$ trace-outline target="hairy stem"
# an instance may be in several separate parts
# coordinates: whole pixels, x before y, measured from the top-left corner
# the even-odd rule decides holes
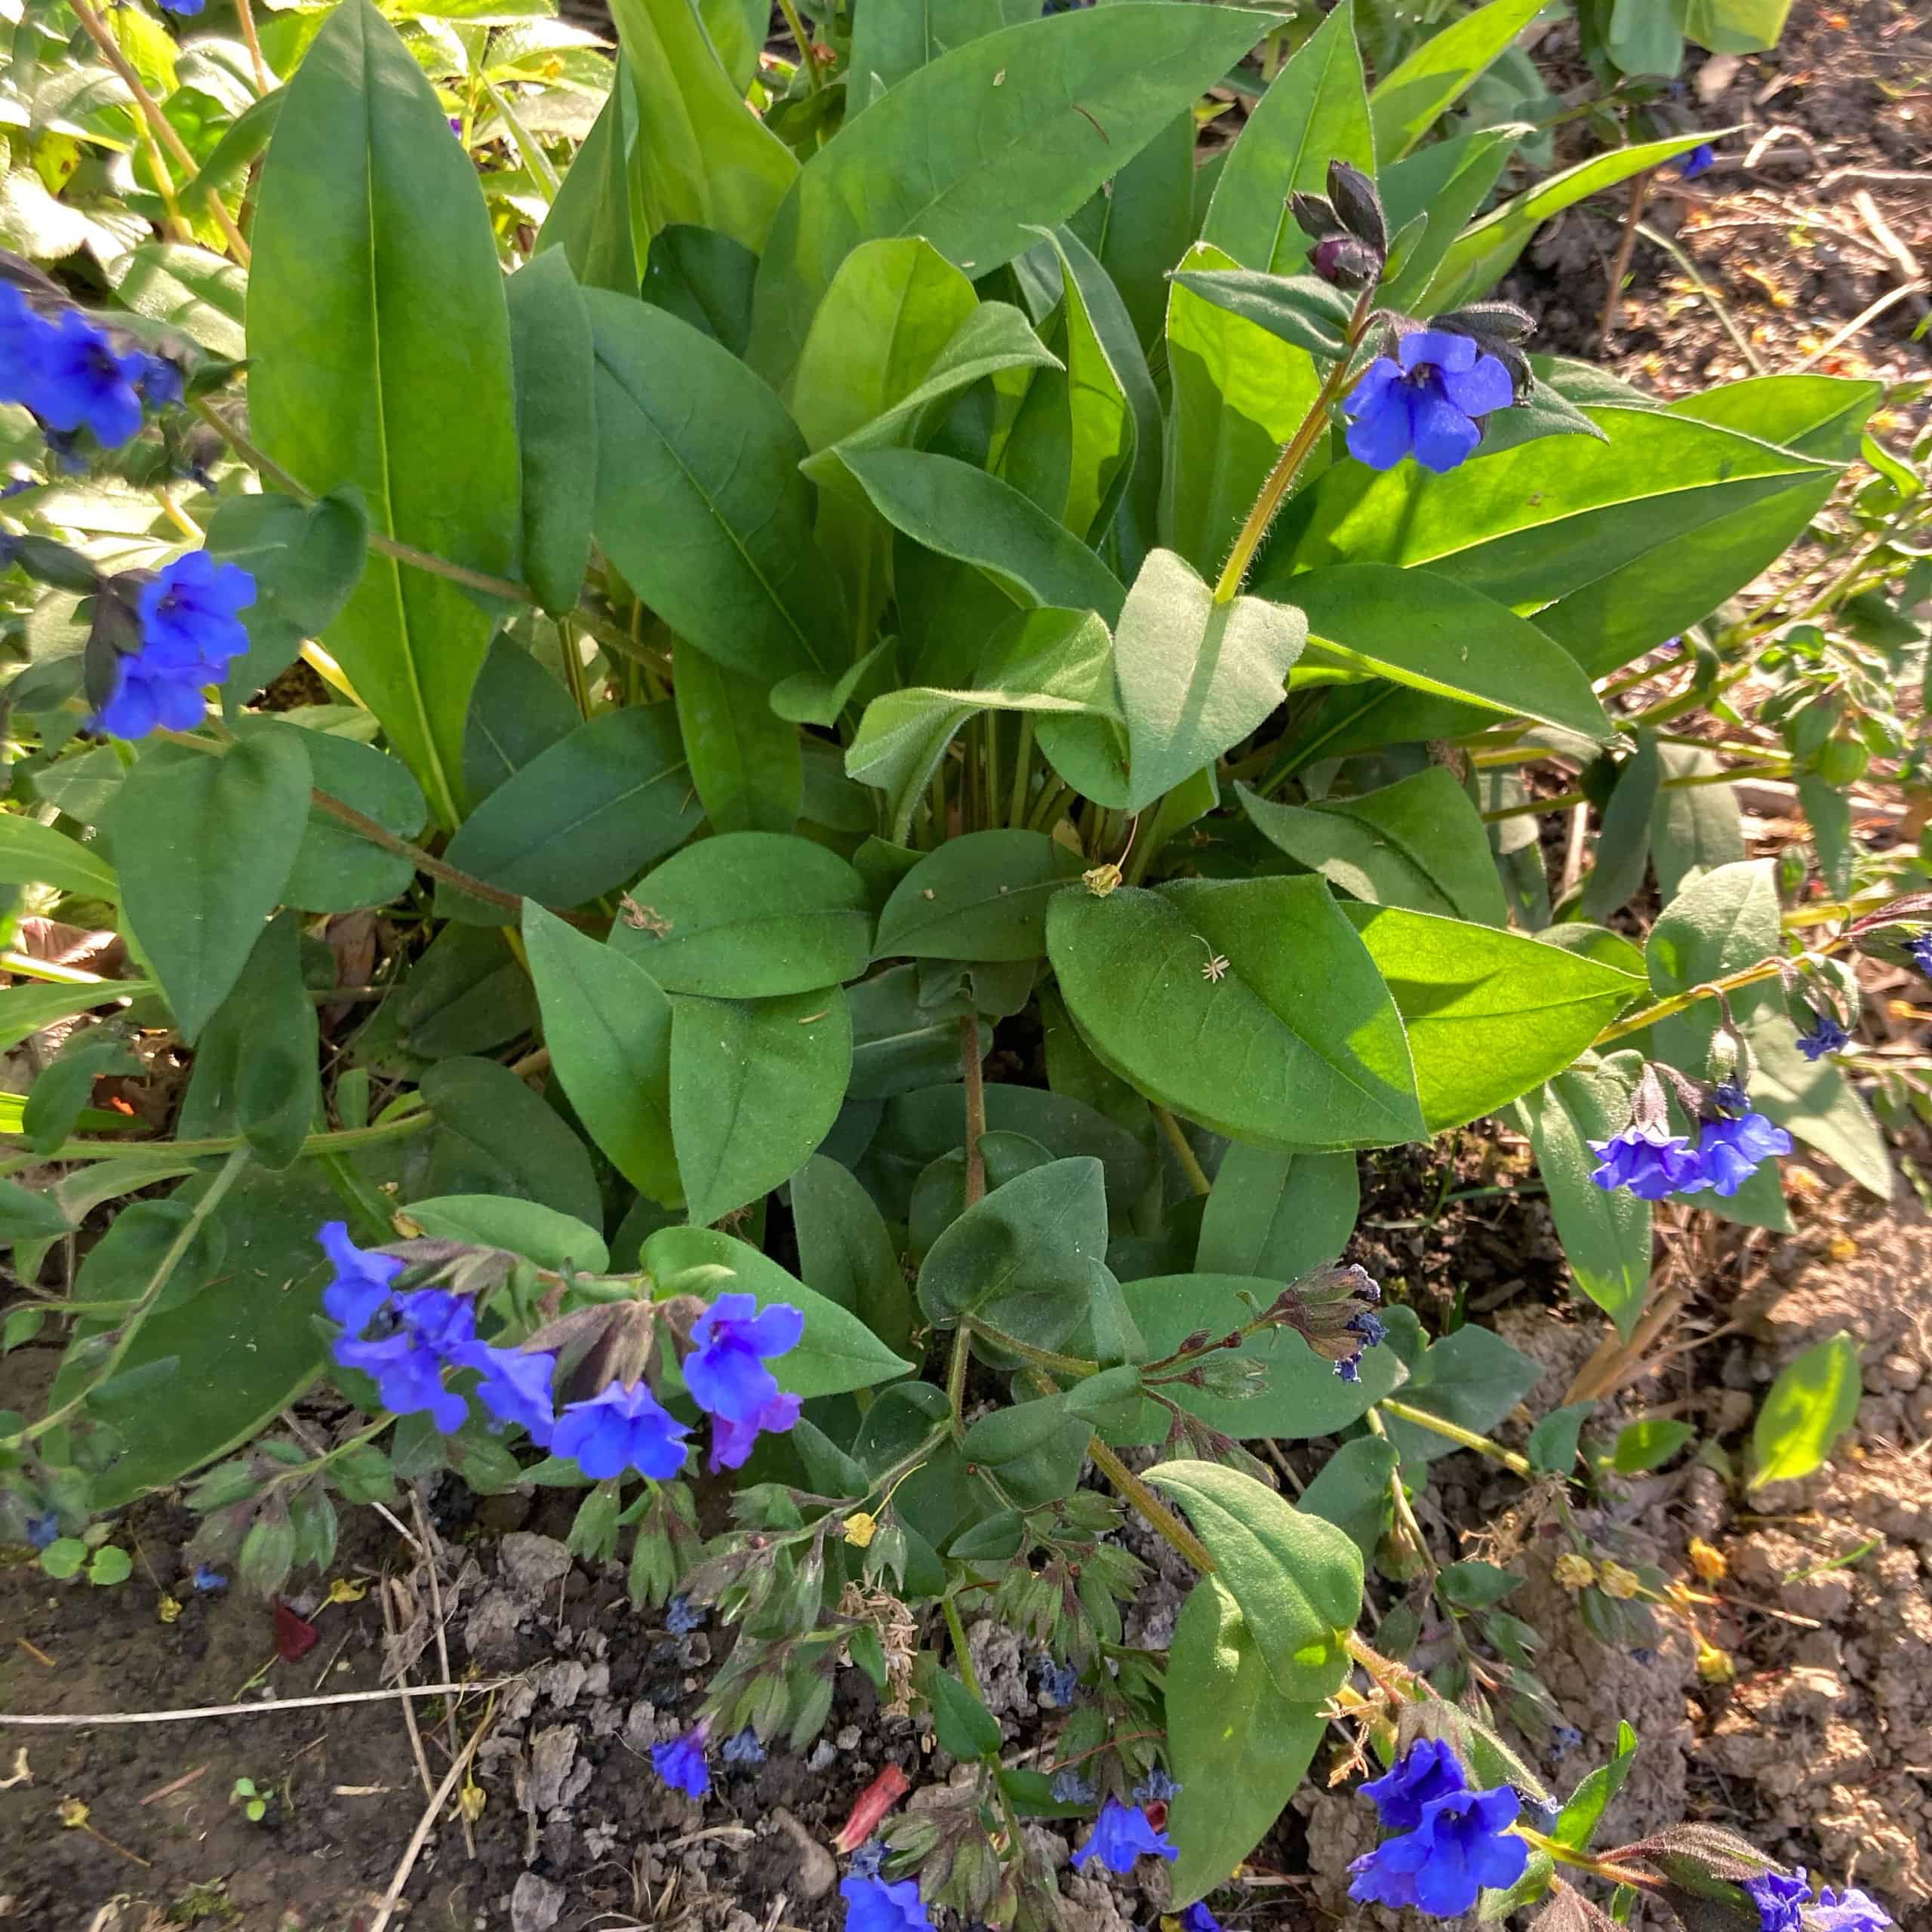
[[[985,1166],[981,1142],[986,1129],[985,1101],[977,1013],[961,1017],[957,1023],[964,1094],[966,1118],[964,1204],[969,1209],[984,1197],[986,1191]]]
[[[1128,1468],[1115,1451],[1097,1435],[1091,1437],[1088,1449],[1091,1459],[1122,1497],[1130,1503],[1158,1535],[1203,1574],[1212,1573],[1217,1566],[1206,1547],[1155,1493]]]
[[[1150,1103],[1154,1117],[1183,1171],[1197,1195],[1205,1195],[1211,1192],[1212,1184],[1174,1114],[1158,1103]]]
[[[1525,1457],[1500,1446],[1481,1435],[1420,1408],[1389,1398],[1384,1398],[1377,1406],[1385,1414],[1431,1432],[1500,1463],[1525,1478],[1533,1478],[1535,1472]]]

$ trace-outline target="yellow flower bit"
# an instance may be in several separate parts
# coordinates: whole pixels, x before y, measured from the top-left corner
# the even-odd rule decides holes
[[[1717,1684],[1731,1681],[1736,1676],[1735,1661],[1727,1652],[1700,1638],[1696,1668],[1701,1680]]]
[[[1617,1600],[1629,1600],[1635,1598],[1641,1589],[1641,1580],[1632,1571],[1607,1559],[1601,1566],[1598,1580],[1600,1586],[1607,1596]]]
[[[61,1825],[68,1829],[80,1829],[88,1827],[90,1820],[90,1809],[85,1801],[70,1797],[60,1801],[57,1813]]]
[[[164,1593],[158,1600],[157,1614],[159,1620],[165,1624],[172,1624],[178,1620],[182,1613],[182,1605],[179,1600],[171,1595]]]
[[[487,1794],[484,1789],[473,1781],[466,1781],[458,1795],[458,1807],[463,1817],[472,1823],[479,1818],[487,1804]]]
[[[349,1604],[361,1601],[366,1597],[368,1586],[366,1580],[338,1578],[331,1580],[326,1601],[328,1604]]]
[[[1574,1552],[1566,1552],[1558,1555],[1552,1568],[1555,1578],[1559,1585],[1567,1590],[1579,1591],[1591,1586],[1596,1580],[1595,1567],[1588,1558]]]
[[[1110,895],[1121,883],[1123,876],[1120,866],[1109,862],[1090,869],[1082,874],[1083,881],[1088,892],[1096,897],[1104,898]]]
[[[863,1511],[853,1513],[845,1519],[843,1531],[844,1540],[862,1549],[869,1547],[878,1528],[878,1519],[871,1514]]]
[[[1693,1570],[1701,1580],[1714,1583],[1724,1579],[1727,1574],[1727,1560],[1723,1553],[1701,1537],[1693,1537],[1687,1546],[1687,1555]]]

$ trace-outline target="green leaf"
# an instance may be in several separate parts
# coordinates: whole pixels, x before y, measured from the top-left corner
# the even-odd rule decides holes
[[[822,845],[794,835],[745,831],[704,839],[685,848],[638,881],[632,891],[639,910],[620,918],[611,935],[613,949],[638,962],[667,992],[744,999],[803,993],[859,977],[870,958],[870,929],[863,880],[849,864]]]
[[[468,820],[446,851],[449,863],[494,885],[561,907],[578,905],[635,878],[644,866],[682,842],[699,821],[672,703],[600,713],[536,758],[495,791]],[[501,924],[511,916],[500,909],[458,896],[450,908],[457,917]]]
[[[728,235],[703,227],[675,223],[660,229],[651,238],[641,289],[642,300],[669,312],[741,358],[749,340],[752,291],[757,267],[757,255]]]
[[[536,1202],[483,1195],[456,1195],[413,1201],[401,1212],[426,1235],[502,1249],[523,1257],[543,1268],[594,1274],[608,1271],[611,1257],[601,1234],[583,1223]]]
[[[1654,731],[1639,728],[1636,753],[1618,768],[1614,789],[1603,810],[1593,865],[1584,884],[1580,905],[1584,919],[1601,924],[1641,891],[1647,871],[1651,824],[1662,773],[1660,746]]]
[[[1652,856],[1661,899],[1667,905],[1677,897],[1694,872],[1709,870],[1745,860],[1746,851],[1736,793],[1730,785],[1704,783],[1660,788],[1651,821]],[[1664,744],[1659,748],[1666,777],[1712,777],[1722,768],[1721,761],[1711,752],[1690,747]]]
[[[597,472],[597,432],[592,397],[595,360],[587,306],[562,250],[550,250],[534,258],[505,285],[513,355],[517,427],[521,466],[521,541],[525,573],[543,608],[552,613],[568,613],[577,603],[589,561]]]
[[[1321,881],[1266,877],[1238,881],[1177,881],[1155,892],[1124,888],[1104,900],[1078,891],[1057,896],[1048,910],[1048,951],[1070,1011],[1099,1058],[1146,1094],[1230,1137],[1284,1151],[1397,1143],[1423,1132],[1407,1043],[1389,990]],[[1204,970],[1219,960],[1228,963],[1215,978]]]
[[[1437,1582],[1441,1598],[1447,1604],[1461,1611],[1480,1611],[1494,1607],[1521,1586],[1525,1580],[1522,1576],[1480,1560],[1465,1559],[1443,1567]]]
[[[1501,927],[1506,923],[1507,909],[1484,823],[1461,785],[1445,767],[1432,765],[1396,783],[1354,798],[1333,798],[1300,808],[1278,804],[1241,786],[1237,795],[1247,817],[1272,844],[1361,900]]]
[[[373,844],[312,804],[281,896],[285,903],[307,912],[348,911],[386,904],[403,893],[414,875],[414,861]],[[414,841],[423,830],[429,810],[420,787],[402,761],[352,739],[275,721],[245,718],[237,722],[256,731],[295,735],[306,757],[314,787],[353,808],[399,838]]]
[[[69,1232],[73,1224],[69,1215],[49,1192],[31,1191],[12,1180],[0,1179],[0,1245],[57,1238]]]
[[[598,441],[595,535],[626,581],[676,632],[728,666],[770,682],[798,671],[840,667],[849,659],[843,598],[835,575],[812,539],[817,492],[798,470],[807,446],[775,394],[729,351],[667,312],[596,290],[586,291],[596,356],[595,396]]]
[[[1401,1392],[1401,1401],[1478,1434],[1485,1434],[1511,1413],[1543,1377],[1545,1367],[1486,1328],[1466,1325],[1429,1346],[1411,1366],[1409,1380]],[[1384,1424],[1406,1463],[1427,1462],[1455,1451],[1455,1443],[1431,1430],[1389,1415]]]
[[[126,999],[136,999],[156,990],[151,982],[138,979],[77,983],[25,983],[0,992],[0,1051],[11,1048],[60,1020]],[[11,823],[11,815],[1,823]]]
[[[1001,26],[1038,17],[1038,0],[901,0],[900,4],[855,11],[848,89],[848,119],[866,107],[877,92],[897,85],[924,64]]]
[[[263,1166],[278,1172],[297,1159],[304,1138],[316,1124],[321,1097],[318,1070],[318,1019],[303,978],[300,917],[285,910],[263,928],[238,980],[202,1032],[174,1131],[184,1140],[240,1133]]]
[[[1106,1246],[1106,1208],[1100,1164],[1090,1156],[1054,1161],[1020,1174],[968,1208],[940,1235],[925,1257],[917,1283],[918,1299],[929,1321],[946,1327],[970,1317],[1038,1348],[1052,1349],[1069,1337],[1087,1309],[1092,1269],[1101,1265]]]
[[[671,223],[688,223],[727,233],[755,253],[763,248],[774,213],[799,172],[792,152],[748,108],[717,55],[691,0],[614,0],[611,12],[635,94],[639,128],[629,155],[632,192],[651,234]]]
[[[535,253],[560,248],[582,288],[610,290],[629,297],[639,290],[639,270],[633,233],[628,178],[627,149],[636,111],[622,54],[615,64],[613,85],[574,157],[537,237]]]
[[[1554,215],[1583,199],[1676,158],[1709,138],[1706,134],[1696,133],[1616,149],[1552,174],[1501,205],[1465,230],[1452,246],[1429,291],[1432,312],[1438,312],[1486,294],[1507,272],[1537,229]]]
[[[1096,256],[1128,310],[1137,341],[1149,353],[1161,333],[1168,301],[1167,275],[1194,238],[1196,226],[1194,205],[1195,124],[1192,112],[1176,114],[1137,155],[1121,167],[1109,184],[1069,223]]]
[[[1334,360],[1343,352],[1353,305],[1342,291],[1315,275],[1281,275],[1257,269],[1183,269],[1174,272],[1174,283],[1216,307],[1252,322],[1280,340],[1311,354]]]
[[[1526,1453],[1533,1469],[1539,1473],[1568,1476],[1576,1462],[1581,1427],[1596,1404],[1588,1400],[1565,1405],[1543,1417],[1531,1432],[1525,1445]]]
[[[1621,971],[1511,933],[1405,909],[1343,905],[1403,1018],[1429,1131],[1462,1124],[1514,1100],[1569,1066],[1640,989]]]
[[[1408,242],[1397,272],[1386,278],[1377,294],[1382,305],[1407,314],[1426,306],[1429,285],[1463,226],[1487,202],[1524,131],[1520,125],[1485,128],[1429,143],[1380,170],[1377,183],[1391,235],[1402,235],[1420,217],[1422,231]]]
[[[113,272],[115,294],[130,311],[178,328],[214,355],[238,359],[246,353],[243,319],[248,276],[235,263],[189,244],[148,241],[139,244]]]
[[[823,1155],[814,1155],[801,1168],[792,1181],[791,1200],[802,1278],[826,1298],[857,1315],[888,1346],[903,1352],[910,1337],[912,1310],[910,1294],[889,1232],[875,1204],[848,1170]]]
[[[117,903],[122,894],[115,871],[99,851],[32,817],[10,811],[0,815],[0,885],[45,884],[63,893]]]
[[[579,1119],[619,1171],[648,1198],[669,1208],[680,1204],[683,1193],[672,1146],[670,1084],[672,1011],[666,995],[647,972],[617,949],[592,940],[527,900],[521,922],[525,946],[556,1076]]]
[[[846,1088],[851,1066],[851,1022],[843,989],[836,986],[789,997],[747,1001],[683,996],[673,1001],[669,1097],[673,1138],[692,1225],[710,1223],[757,1199],[789,1177],[816,1149],[832,1126]],[[771,1097],[781,1094],[784,1104],[774,1108]]]
[[[109,807],[106,828],[125,876],[122,901],[125,918],[162,988],[183,1039],[192,1044],[240,975],[266,918],[278,901],[307,823],[311,779],[303,748],[288,734],[252,734],[221,757],[180,752],[165,759],[152,751],[138,760]]]
[[[1300,1440],[1336,1433],[1349,1426],[1403,1380],[1403,1364],[1393,1348],[1380,1346],[1362,1354],[1358,1382],[1349,1383],[1337,1374],[1334,1364],[1291,1331],[1271,1327],[1249,1337],[1235,1353],[1263,1366],[1267,1379],[1260,1392],[1241,1398],[1217,1397],[1183,1385],[1169,1385],[1162,1392],[1217,1430],[1239,1439]],[[1280,1293],[1280,1278],[1202,1273],[1151,1277],[1122,1284],[1124,1300],[1153,1359],[1170,1352],[1202,1327],[1222,1335],[1250,1321]],[[1108,1432],[1112,1441],[1157,1443],[1165,1440],[1171,1418],[1150,1401],[1132,1428]]]
[[[1260,323],[1205,299],[1177,276],[1169,294],[1165,346],[1173,395],[1159,509],[1162,540],[1203,573],[1219,571],[1281,448],[1303,421],[1319,390],[1321,374],[1305,350],[1288,346]],[[1226,271],[1235,265],[1226,251],[1201,245],[1189,251],[1181,266],[1186,275]],[[1312,481],[1326,460],[1318,448],[1303,472]]]
[[[1489,0],[1489,3],[1436,30],[1377,82],[1368,99],[1377,155],[1384,165],[1399,158],[1421,142],[1438,118],[1447,111],[1541,9],[1541,0]]]
[[[935,1736],[943,1749],[963,1763],[997,1758],[1001,1740],[1001,1725],[982,1703],[954,1676],[943,1670],[934,1668],[924,1674],[921,1685],[931,1705]]]
[[[777,214],[760,266],[751,361],[771,380],[782,382],[796,360],[814,311],[841,262],[863,241],[917,232],[970,274],[986,275],[1032,245],[1027,223],[1054,224],[1065,219],[1249,50],[1271,21],[1266,15],[1125,1],[1103,14],[1082,11],[1020,24],[981,36],[921,66],[862,112],[806,164]]]
[[[1146,1472],[1145,1481],[1180,1503],[1216,1562],[1215,1577],[1238,1604],[1276,1691],[1291,1703],[1314,1703],[1334,1694],[1349,1669],[1345,1641],[1360,1613],[1363,1576],[1361,1553],[1344,1533],[1318,1516],[1303,1512],[1254,1478],[1227,1466],[1184,1461],[1162,1463]]]
[[[1366,1560],[1371,1558],[1384,1531],[1390,1508],[1390,1485],[1400,1459],[1393,1444],[1380,1437],[1363,1435],[1345,1443],[1330,1456],[1298,1500],[1298,1507],[1336,1524],[1350,1537]]]
[[[801,810],[804,782],[802,755],[797,728],[774,713],[761,681],[724,666],[680,638],[674,643],[675,697],[679,726],[694,788],[713,832],[789,833],[795,828]]]
[[[1115,641],[1115,666],[1131,747],[1131,773],[1125,810],[1138,813],[1257,729],[1284,700],[1285,678],[1306,641],[1306,626],[1294,608],[1247,596],[1220,601],[1187,562],[1171,551],[1150,552],[1121,611]]]
[[[1021,605],[1097,611],[1109,624],[1118,620],[1126,592],[1097,555],[1010,484],[955,457],[909,450],[881,449],[841,453],[844,461],[879,513],[892,525],[928,549],[972,565]],[[1119,0],[1119,5],[1151,4],[1151,0]]]
[[[88,1106],[97,1079],[109,1075],[139,1075],[143,1066],[129,1050],[126,1036],[118,1029],[81,1029],[70,1036],[55,1058],[35,1075],[21,1115],[21,1130],[35,1153],[49,1155],[69,1137]]]
[[[294,663],[305,639],[325,634],[358,589],[366,563],[368,518],[360,491],[352,484],[309,505],[275,491],[230,497],[220,504],[207,525],[205,546],[210,554],[246,568],[256,580],[256,599],[241,614],[250,639],[250,649],[231,664],[223,691],[238,705]]]
[[[1372,174],[1375,146],[1351,0],[1334,8],[1274,78],[1251,114],[1219,177],[1202,232],[1202,238],[1247,267],[1287,273],[1305,259],[1312,245],[1288,213],[1287,198],[1294,191],[1324,192],[1328,164],[1337,158]]]
[[[1642,1419],[1625,1426],[1618,1434],[1611,1460],[1612,1466],[1620,1474],[1636,1474],[1661,1467],[1697,1437],[1696,1426],[1673,1419]]]
[[[1183,1607],[1168,1654],[1165,1700],[1169,1750],[1179,1791],[1170,1803],[1168,1823],[1180,1853],[1169,1873],[1176,1906],[1192,1903],[1229,1876],[1272,1829],[1306,1774],[1325,1728],[1319,1703],[1287,1702],[1276,1688],[1252,1630],[1235,1596],[1211,1575],[1198,1580]]]
[[[1620,1791],[1635,1755],[1637,1735],[1627,1723],[1620,1723],[1617,1755],[1609,1763],[1595,1768],[1580,1781],[1549,1833],[1555,1842],[1580,1851],[1588,1850],[1604,1811]]]
[[[1775,47],[1783,32],[1791,0],[1683,0],[1683,28],[1687,36],[1711,52],[1746,53],[1766,51]]]
[[[1610,1316],[1626,1341],[1632,1332],[1648,1291],[1652,1249],[1651,1204],[1621,1189],[1604,1191],[1589,1179],[1599,1162],[1588,1143],[1609,1139],[1628,1125],[1634,1081],[1626,1072],[1588,1057],[1517,1102],[1518,1118],[1531,1142],[1564,1254],[1578,1287]]]
[[[1230,1144],[1222,1158],[1203,1212],[1195,1266],[1203,1272],[1291,1280],[1340,1254],[1353,1231],[1360,1201],[1355,1161],[1348,1154],[1291,1154],[1237,1144]]]
[[[423,1074],[420,1090],[438,1127],[431,1158],[430,1194],[495,1194],[532,1201],[592,1226],[602,1223],[602,1204],[587,1152],[556,1112],[506,1066],[480,1058],[459,1056],[441,1060]]]
[[[568,737],[583,721],[568,691],[532,654],[506,634],[500,632],[493,641],[472,695],[465,730],[463,768],[466,786],[473,800],[482,800],[553,745]]]
[[[729,1274],[693,1290],[707,1300],[724,1293],[749,1293],[761,1309],[777,1302],[798,1308],[805,1319],[799,1345],[770,1364],[780,1389],[808,1398],[841,1393],[889,1381],[915,1367],[891,1352],[857,1316],[808,1287],[755,1248],[721,1232],[695,1226],[671,1226],[656,1230],[644,1244],[641,1265],[662,1281],[703,1266],[727,1269]]]
[[[1432,570],[1362,562],[1338,565],[1286,580],[1270,579],[1261,587],[1294,602],[1306,614],[1310,635],[1306,665],[1327,664],[1383,676],[1427,693],[1470,701],[1494,711],[1528,717],[1601,742],[1612,737],[1613,728],[1576,661],[1543,632],[1488,595]]]
[[[1820,1468],[1838,1440],[1856,1420],[1863,1388],[1857,1346],[1850,1336],[1841,1333],[1814,1346],[1780,1370],[1761,1408],[1753,1428],[1752,1488],[1770,1481],[1797,1480]]]
[[[949,839],[914,866],[895,888],[880,915],[875,956],[1022,961],[1044,953],[1047,902],[1082,869],[1080,856],[1038,832],[1017,829],[991,829]]]
[[[253,231],[248,309],[251,423],[264,450],[313,491],[358,486],[375,530],[471,569],[502,577],[512,570],[519,537],[518,479],[509,324],[485,197],[426,77],[369,0],[346,0],[329,16],[291,82],[264,164]],[[439,822],[458,822],[463,718],[492,627],[489,614],[448,579],[377,555],[325,641],[421,783]]]

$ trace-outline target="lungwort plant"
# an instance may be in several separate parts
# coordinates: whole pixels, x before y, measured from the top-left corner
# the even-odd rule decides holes
[[[1527,11],[1503,0],[1457,21],[1371,88],[1340,6],[1268,86],[1232,152],[1197,169],[1192,110],[1273,17],[1149,0],[1045,17],[864,2],[800,72],[746,85],[723,8],[618,0],[615,81],[579,147],[491,29],[407,20],[365,0],[285,18],[246,155],[197,193],[196,240],[140,241],[181,298],[12,262],[1,289],[14,910],[118,942],[108,974],[38,964],[0,998],[8,1042],[65,1035],[5,1121],[17,1149],[0,1188],[20,1280],[115,1202],[71,1280],[29,1288],[5,1338],[67,1337],[37,1414],[0,1420],[0,1509],[51,1549],[145,1493],[180,1484],[203,1518],[194,1558],[271,1594],[331,1558],[340,1503],[441,1471],[580,1491],[574,1547],[688,1630],[703,1617],[736,1638],[660,1774],[695,1797],[730,1767],[804,1747],[827,1720],[836,1672],[866,1673],[972,1774],[854,1857],[854,1924],[1051,1921],[1055,1881],[1021,1826],[1084,1817],[1078,1863],[1172,1860],[1173,1897],[1200,1931],[1336,1720],[1394,1769],[1370,1789],[1396,1836],[1364,1860],[1357,1894],[1438,1913],[1548,1900],[1552,1927],[1607,1922],[1571,1881],[1595,1872],[1697,1925],[1757,1926],[1768,1862],[1690,1826],[1603,1857],[1588,1843],[1629,1752],[1560,1804],[1497,1727],[1548,1739],[1516,1578],[1485,1563],[1438,1566],[1414,1537],[1432,1458],[1489,1448],[1537,1482],[1606,1641],[1641,1644],[1663,1580],[1597,1564],[1567,1513],[1578,1421],[1494,1451],[1536,1365],[1476,1327],[1432,1340],[1358,1266],[1356,1155],[1513,1114],[1532,1143],[1577,1285],[1628,1335],[1643,1302],[1654,1202],[1783,1225],[1776,1157],[1796,1139],[1890,1185],[1877,1131],[1835,1058],[1856,1014],[1847,955],[1918,904],[1789,915],[1771,863],[1748,860],[1722,768],[1669,727],[1721,668],[1695,629],[1806,530],[1855,456],[1877,387],[1775,377],[1661,405],[1589,368],[1541,355],[1529,317],[1491,298],[1537,224],[1570,200],[1675,158],[1697,135],[1608,153],[1497,199],[1518,133],[1450,117]],[[1023,1632],[1058,1715],[1048,1761],[1004,1762],[962,1619]],[[1129,1644],[1122,1620],[1146,1573],[1121,1532],[1164,1539],[1200,1574],[1164,1654]],[[1535,815],[1588,796],[1604,808],[1598,861],[1551,903]],[[1339,1443],[1298,1504],[1244,1443]],[[1366,1555],[1414,1581],[1372,1649],[1357,1635]],[[153,77],[113,98],[157,186]],[[1689,695],[1632,697],[1667,643],[1693,666]],[[1427,1618],[1454,1654],[1426,1678],[1403,1662]],[[1665,904],[1641,947],[1625,912],[1654,870]],[[1580,790],[1532,796],[1525,779],[1567,765]],[[326,1440],[277,1426],[321,1396]]]

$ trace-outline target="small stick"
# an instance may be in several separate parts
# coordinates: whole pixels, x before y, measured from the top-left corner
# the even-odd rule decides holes
[[[440,1666],[445,1680],[451,1675],[447,1644],[444,1612],[438,1571],[441,1546],[426,1519],[419,1491],[411,1490],[411,1512],[422,1546],[429,1580],[432,1626]],[[457,1706],[454,1700],[445,1709],[449,1751],[454,1758],[457,1749]],[[459,1809],[467,1855],[473,1860],[475,1856],[471,1821],[466,1812]]]
[[[405,1697],[402,1706],[407,1730],[426,1798],[433,1793],[434,1786],[412,1706]],[[386,1632],[392,1643],[398,1635],[396,1620],[391,1603],[392,1580],[384,1578],[380,1593],[380,1607]],[[408,1689],[407,1672],[398,1665],[398,1678],[402,1688]]]
[[[211,1767],[205,1763],[142,1797],[138,1801],[139,1805],[146,1806],[157,1802],[172,1795],[192,1784],[204,1775]]]
[[[1801,373],[1826,357],[1899,301],[1926,293],[1927,284],[1915,281],[1897,285],[1837,331],[1819,348],[1798,363],[1794,373]]]
[[[454,1682],[292,1698],[254,1700],[177,1710],[66,1715],[0,1712],[0,1724],[47,1728],[191,1721],[306,1709],[434,1696],[464,1695],[496,1690],[517,1680],[506,1677],[470,1684]]]
[[[24,1637],[16,1636],[15,1642],[37,1661],[49,1669],[57,1668],[55,1660]]]
[[[1632,182],[1629,203],[1617,252],[1611,272],[1609,286],[1599,324],[1597,346],[1599,354],[1605,350],[1617,321],[1624,278],[1629,270],[1651,177],[1651,171],[1638,174]]]
[[[368,1932],[386,1932],[409,1875],[433,1829],[436,1819],[465,1771],[489,1727],[491,1718],[487,1713],[432,1795],[406,1848]]]

